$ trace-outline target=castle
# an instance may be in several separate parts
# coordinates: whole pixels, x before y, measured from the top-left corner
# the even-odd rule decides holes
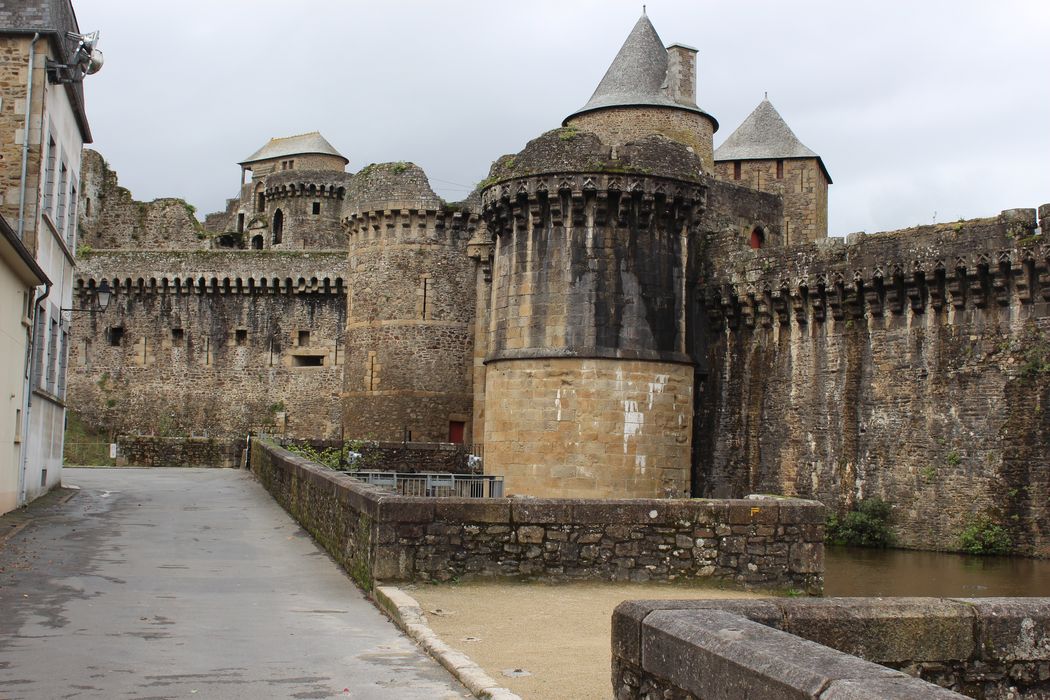
[[[757,491],[813,497],[840,511],[871,495],[892,503],[898,540],[908,546],[951,549],[965,526],[982,518],[1008,527],[1018,553],[1050,555],[1050,420],[1043,408],[1050,399],[1050,248],[1045,244],[1050,208],[1008,210],[996,217],[835,240],[827,237],[828,170],[765,99],[716,151],[711,139],[719,124],[696,101],[695,48],[664,44],[643,15],[587,104],[516,154],[501,157],[465,202],[444,203],[412,162],[375,164],[347,174],[348,160],[317,133],[274,139],[243,161],[240,193],[202,225],[181,199],[136,203],[97,154],[86,153],[81,181],[81,257],[77,285],[82,302],[105,279],[116,291],[110,311],[75,321],[69,405],[114,432],[235,439],[255,429],[301,438],[471,443],[512,494],[575,497],[739,496]]]

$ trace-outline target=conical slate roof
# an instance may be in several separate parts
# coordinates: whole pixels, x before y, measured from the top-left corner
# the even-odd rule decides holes
[[[316,131],[288,137],[273,138],[265,145],[239,164],[243,166],[256,162],[295,155],[316,154],[335,156],[342,159],[346,163],[350,162],[332,146],[320,133]]]
[[[724,161],[811,158],[817,159],[830,184],[831,179],[820,157],[810,149],[801,143],[768,99],[763,99],[759,105],[729,137],[714,152],[714,158],[716,162]]]
[[[677,108],[707,114],[697,106],[679,103],[671,97],[668,82],[668,54],[659,36],[647,16],[643,14],[632,30],[587,104],[567,118],[597,109],[620,106],[663,106]]]

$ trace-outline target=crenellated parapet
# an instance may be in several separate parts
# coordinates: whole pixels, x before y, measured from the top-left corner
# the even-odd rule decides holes
[[[621,227],[634,226],[644,230],[653,227],[692,233],[706,205],[706,187],[701,183],[646,175],[593,172],[587,173],[532,175],[501,182],[482,192],[482,214],[493,236],[501,236],[528,222],[532,227],[591,226],[602,227],[607,225]]]
[[[474,234],[479,220],[475,213],[462,210],[453,210],[443,207],[420,209],[410,208],[380,209],[354,212],[343,219],[342,225],[350,237],[351,246],[366,246],[381,241],[425,241],[457,245]]]
[[[150,295],[225,295],[308,294],[345,295],[346,291],[342,277],[281,278],[251,277],[246,278],[214,277],[176,277],[163,276],[146,278],[140,277],[111,278],[80,277],[76,282],[75,295],[86,306],[94,296],[103,279],[108,283],[114,294],[140,297]]]
[[[845,242],[834,240],[795,251],[771,252],[753,256],[744,267],[734,260],[726,277],[701,284],[703,305],[710,323],[736,328],[770,327],[776,324],[803,324],[887,316],[958,310],[1030,305],[1050,299],[1050,242],[1035,233],[1035,210],[1006,210],[998,218],[942,225],[918,230],[849,237]]]
[[[264,191],[267,202],[293,198],[325,198],[343,201],[346,196],[349,174],[320,171],[307,171],[296,170],[283,173],[276,173],[266,177]]]

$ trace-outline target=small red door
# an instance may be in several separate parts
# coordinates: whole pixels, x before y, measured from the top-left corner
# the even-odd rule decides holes
[[[461,444],[464,442],[465,422],[461,421],[450,421],[449,426],[449,437],[448,442],[457,444]]]

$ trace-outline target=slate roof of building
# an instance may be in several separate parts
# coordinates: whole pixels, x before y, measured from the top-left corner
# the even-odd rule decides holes
[[[632,30],[588,102],[567,118],[598,109],[621,106],[653,106],[672,107],[709,115],[695,104],[690,105],[677,102],[671,97],[668,85],[668,53],[655,29],[644,13]]]
[[[819,155],[801,143],[768,99],[763,99],[759,105],[729,137],[714,152],[714,161],[719,162],[723,161],[810,158],[817,158],[830,184],[831,178]]]
[[[344,163],[349,163],[348,159],[337,151],[320,133],[316,131],[293,136],[274,138],[243,161],[238,165],[247,165],[256,162],[297,155],[315,154],[335,156],[343,159]]]

